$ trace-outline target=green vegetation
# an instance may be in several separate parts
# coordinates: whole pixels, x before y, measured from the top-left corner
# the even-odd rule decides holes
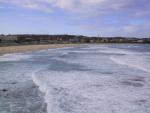
[[[120,37],[88,37],[84,36],[68,35],[0,35],[0,46],[18,45],[22,45],[35,44],[60,44],[77,43],[150,43],[150,38],[141,38],[143,39],[136,38]]]

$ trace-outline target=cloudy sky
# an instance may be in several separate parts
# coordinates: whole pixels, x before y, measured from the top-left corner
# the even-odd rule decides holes
[[[0,33],[7,34],[28,34],[26,33],[35,34],[74,34],[78,35],[99,36],[113,36],[146,37],[150,37],[150,0],[0,0]]]

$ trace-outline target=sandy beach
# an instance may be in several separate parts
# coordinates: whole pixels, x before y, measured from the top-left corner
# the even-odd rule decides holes
[[[34,65],[30,67],[29,65],[23,64],[19,66],[20,71],[19,69],[16,73],[16,71],[15,66],[10,66],[15,63],[11,62],[9,65],[13,72],[15,72],[15,76],[11,77],[11,74],[9,74],[9,70],[6,71],[5,67],[7,64],[2,63],[1,61],[0,65],[1,66],[2,66],[0,71],[0,73],[2,72],[3,74],[0,74],[1,76],[0,77],[0,113],[2,112],[9,113],[19,113],[23,112],[25,113],[29,112],[36,113],[47,113],[46,103],[44,101],[44,94],[40,91],[38,86],[36,86],[30,77],[27,77],[27,75],[31,75],[30,71],[33,70]],[[53,44],[51,45],[32,45],[16,46],[0,47],[0,55],[11,53],[20,53],[37,51],[45,49],[61,48],[66,47],[79,46],[76,44]],[[2,65],[6,65],[2,68],[3,66]],[[23,69],[20,68],[24,67],[23,68]],[[25,69],[26,71],[23,70]]]
[[[50,48],[65,47],[58,49],[47,49],[40,51],[35,51],[44,48],[38,48],[35,46],[36,49],[33,50],[31,46],[27,46],[31,52],[24,52],[27,51],[26,47],[24,51],[14,51],[22,53],[11,54],[0,56],[0,113],[101,113],[150,113],[150,89],[150,81],[150,71],[150,64],[147,62],[150,62],[149,55],[150,57],[150,45],[146,45],[118,44],[116,45],[112,44],[105,44],[103,45],[58,45],[60,46],[52,45],[46,45]],[[18,46],[18,48],[24,46]],[[13,47],[7,47],[12,49]],[[9,50],[8,52],[13,52]]]
[[[0,55],[11,53],[15,53],[26,52],[38,51],[39,50],[48,49],[59,48],[66,47],[77,46],[80,44],[51,44],[47,45],[29,45],[15,46],[1,47],[0,48]]]

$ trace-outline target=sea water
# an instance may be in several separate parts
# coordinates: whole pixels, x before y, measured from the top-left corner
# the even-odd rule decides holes
[[[5,55],[0,57],[0,87],[4,89],[6,85],[10,87],[8,83],[18,82],[19,86],[16,83],[14,88],[11,83],[11,89],[18,87],[24,88],[29,85],[27,81],[33,81],[35,85],[39,86],[39,90],[43,93],[44,100],[47,105],[46,108],[48,113],[150,113],[150,45],[126,44],[104,44],[102,45],[87,45],[76,47],[65,48],[57,49],[52,49],[44,50],[32,53],[13,54]],[[37,95],[35,99],[35,94],[28,96],[30,97],[27,101],[25,98],[29,98],[25,95],[21,99],[26,102],[23,113],[34,113],[36,110],[36,113],[41,113],[40,110],[32,109],[27,110],[33,101],[31,103],[31,98],[35,103],[40,102]],[[11,99],[6,101],[6,105],[0,102],[0,110],[3,111],[10,108],[13,104]],[[2,94],[0,100],[4,100],[5,98]],[[19,101],[13,100],[15,102]]]

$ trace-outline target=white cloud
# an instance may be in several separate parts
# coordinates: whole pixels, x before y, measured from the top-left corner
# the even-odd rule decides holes
[[[41,1],[43,0],[21,0],[23,1],[19,0],[10,0],[12,1],[4,0],[0,0],[0,3],[11,4],[9,5],[14,5],[29,9],[39,10],[44,12],[51,13],[52,12],[52,8],[48,6],[48,5],[43,2]]]
[[[24,8],[38,10],[50,13],[54,11],[58,8],[75,15],[77,14],[79,17],[77,18],[86,18],[99,15],[112,13],[121,12],[125,13],[126,12],[131,13],[131,15],[139,16],[142,15],[149,15],[149,12],[150,8],[144,9],[146,7],[141,6],[142,1],[140,0],[0,0],[0,3],[3,3],[16,5]],[[145,6],[147,6],[146,2],[144,2],[145,4]]]
[[[96,13],[101,12],[99,13],[106,11],[117,10],[124,7],[125,6],[133,0],[10,0],[0,0],[0,2],[6,3],[13,4],[26,8],[32,9],[36,9],[46,11],[51,11],[53,7],[60,8],[67,11],[77,13],[84,14],[92,13]]]
[[[149,17],[150,19],[150,4],[145,2],[147,1],[148,2],[150,0],[0,0],[0,4],[1,3],[12,5],[16,5],[24,8],[38,10],[48,13],[55,12],[55,10],[57,14],[57,9],[62,10],[72,15],[71,16],[70,15],[71,21],[70,23],[75,26],[77,26],[84,29],[88,29],[90,33],[91,32],[101,31],[102,35],[106,35],[107,33],[114,36],[116,33],[116,36],[120,34],[121,35],[134,35],[138,34],[140,36],[144,36],[149,35],[150,24],[146,24]],[[90,17],[96,20],[97,19],[96,25],[93,25],[93,22],[87,21],[88,24],[84,24],[89,17]],[[114,24],[108,21],[111,21],[111,16],[109,15],[113,15],[112,21],[113,20],[119,22]],[[140,18],[143,22],[144,23],[137,22],[133,20],[140,20]],[[79,20],[84,19],[85,19],[83,23]],[[77,22],[80,21],[81,23],[75,24],[73,24]],[[144,15],[145,16],[147,17],[145,19]],[[94,29],[94,31],[91,30]],[[132,20],[133,22],[130,21]]]
[[[147,9],[145,13],[144,8],[143,6],[140,6],[141,0],[0,0],[0,3],[11,4],[19,6],[24,8],[38,10],[48,13],[54,12],[58,9],[60,9],[64,11],[74,15],[74,17],[78,17],[78,19],[85,18],[93,17],[105,14],[112,14],[117,12],[121,12],[123,13],[127,12],[131,15],[135,15],[136,16],[149,14],[148,10],[150,10],[150,8]],[[146,3],[145,5],[147,5]]]

